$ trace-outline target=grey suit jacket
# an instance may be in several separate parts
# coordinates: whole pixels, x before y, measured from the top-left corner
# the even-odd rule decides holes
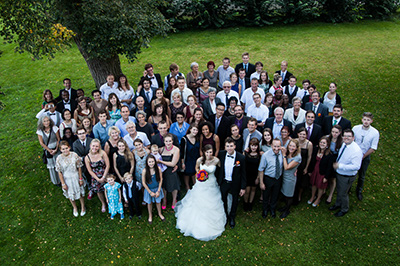
[[[249,129],[247,128],[246,127],[243,131],[243,145],[242,152],[248,147],[245,147],[247,136],[248,138],[249,133]],[[257,138],[260,142],[262,138],[262,133],[261,133],[257,130],[251,134],[250,135],[250,141],[253,138]]]
[[[327,106],[321,103],[320,103],[316,112],[316,115],[314,123],[315,123],[322,127],[323,123],[323,119],[324,117],[329,115],[329,111]],[[305,109],[306,111],[311,110],[313,110],[313,103],[311,102],[309,102],[305,104]]]
[[[211,115],[214,114],[212,111],[210,102],[208,98],[202,102],[203,114],[205,119],[208,120]],[[222,101],[218,98],[215,98],[214,100],[216,105]]]
[[[89,153],[90,149],[90,144],[93,139],[89,137],[87,137],[86,140],[86,144],[85,149],[83,146],[80,140],[79,139],[74,142],[73,145],[73,151],[78,154],[78,156],[82,157],[82,159]]]

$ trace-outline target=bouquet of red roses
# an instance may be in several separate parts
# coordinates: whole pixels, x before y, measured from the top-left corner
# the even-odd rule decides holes
[[[208,175],[207,171],[203,170],[200,170],[196,175],[196,177],[199,182],[203,182],[207,180],[208,179]]]

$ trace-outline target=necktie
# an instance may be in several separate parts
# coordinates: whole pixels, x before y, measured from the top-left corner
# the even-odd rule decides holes
[[[228,108],[229,96],[229,94],[226,94],[226,108]]]
[[[275,174],[275,179],[279,179],[280,175],[280,170],[279,157],[279,153],[274,155],[276,156],[276,158],[275,167],[276,165]]]
[[[303,98],[307,95],[307,91],[305,89],[304,93]]]
[[[334,126],[337,124],[337,120],[335,118],[333,125]]]
[[[285,72],[281,72],[282,76],[282,80],[286,79],[285,78]]]
[[[311,134],[311,127],[309,127],[311,126],[307,127],[307,138],[309,141]]]
[[[128,184],[128,192],[129,190],[128,198],[132,198],[132,181],[131,184]]]
[[[338,163],[340,159],[343,154],[345,149],[346,149],[347,145],[344,145],[344,147],[342,151],[338,157],[337,160]]]
[[[245,71],[247,74],[248,70],[248,64],[245,64]]]
[[[294,91],[293,87],[289,87],[290,89],[289,90],[289,94],[292,95],[293,93],[293,89]]]
[[[251,135],[250,132],[245,141],[245,147],[244,145],[245,149],[249,147],[249,143]]]
[[[84,149],[86,148],[85,143],[86,142],[82,142],[82,145]]]
[[[317,106],[313,105],[313,110],[314,114],[316,111],[316,107]]]
[[[215,134],[219,133],[218,132],[218,130],[220,118],[216,118],[215,127]]]
[[[181,97],[182,102],[184,102],[183,91],[180,91]]]
[[[148,91],[147,90],[146,95],[147,99],[150,104],[150,95],[149,97],[150,92]]]

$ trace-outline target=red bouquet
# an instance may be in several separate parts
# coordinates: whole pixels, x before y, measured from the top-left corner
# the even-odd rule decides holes
[[[199,182],[203,182],[207,180],[208,178],[208,173],[204,170],[200,170],[196,175],[196,177]]]

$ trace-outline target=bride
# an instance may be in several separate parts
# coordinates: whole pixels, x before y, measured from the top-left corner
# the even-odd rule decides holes
[[[177,219],[177,223],[176,228],[180,230],[186,236],[191,236],[198,240],[207,241],[216,239],[224,231],[226,222],[226,217],[219,187],[214,172],[215,174],[216,167],[220,165],[220,162],[218,158],[213,156],[213,147],[210,145],[206,145],[203,149],[203,156],[197,159],[196,166],[196,173],[200,170],[205,170],[208,174],[208,178],[206,181],[202,182],[197,181],[191,190],[189,190],[184,198],[176,204],[175,211],[175,215]]]

